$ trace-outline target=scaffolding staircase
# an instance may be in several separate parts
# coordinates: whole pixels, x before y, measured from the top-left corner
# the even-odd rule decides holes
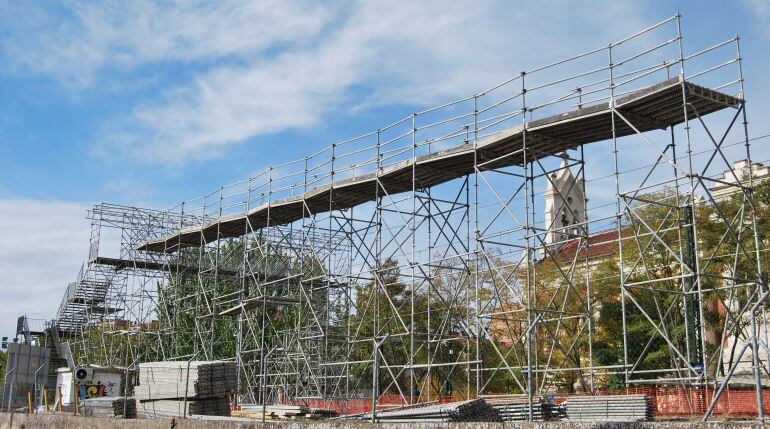
[[[102,270],[97,271],[103,274],[96,275],[97,270],[92,270],[90,264],[81,268],[77,281],[69,284],[56,315],[56,324],[60,333],[74,333],[90,322],[99,319],[104,316],[120,312],[122,309],[108,306],[107,297],[112,284],[111,276],[104,275]],[[114,267],[109,269],[114,273]]]
[[[50,329],[50,334],[53,345],[52,360],[52,367],[56,368],[63,367],[64,363],[69,369],[74,369],[75,366],[69,342],[62,341],[59,332],[58,321],[54,320],[51,324]],[[54,359],[57,359],[57,363],[59,366],[54,367],[53,364]]]

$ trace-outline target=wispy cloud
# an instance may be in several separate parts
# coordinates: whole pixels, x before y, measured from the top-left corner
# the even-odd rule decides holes
[[[2,37],[3,58],[14,70],[51,76],[68,86],[86,90],[103,74],[122,72],[151,63],[168,65],[177,62],[204,62],[229,58],[236,60],[255,55],[277,46],[301,43],[308,40],[319,31],[328,20],[329,9],[310,1],[292,1],[268,0],[257,2],[225,0],[215,2],[184,0],[161,2],[142,0],[128,2],[111,0],[106,2],[73,1],[61,6],[33,7],[26,3],[4,2],[0,21],[8,37]]]
[[[357,109],[388,104],[423,104],[430,100],[470,94],[488,84],[513,76],[524,68],[604,42],[644,25],[636,2],[607,2],[597,13],[556,17],[553,9],[579,9],[594,2],[553,0],[513,6],[502,0],[488,0],[472,4],[435,1],[398,3],[377,1],[346,3],[346,8],[330,9],[303,2],[247,3],[174,2],[160,6],[153,3],[110,3],[106,6],[76,4],[70,11],[73,24],[9,50],[20,54],[15,66],[35,69],[64,80],[73,78],[81,87],[108,77],[115,68],[138,68],[143,64],[197,62],[191,77],[155,96],[141,100],[130,114],[105,124],[101,145],[127,153],[147,163],[184,163],[218,156],[229,146],[258,136],[317,125],[329,114],[350,114],[350,94],[363,95],[366,101],[354,103]],[[45,15],[32,17],[26,27],[45,25],[48,19]]]
[[[0,212],[3,220],[0,225],[0,271],[3,277],[1,300],[3,310],[0,314],[0,335],[12,336],[15,329],[15,318],[22,314],[49,319],[55,314],[68,281],[74,281],[79,267],[88,252],[89,223],[85,218],[86,206],[74,203],[25,199],[0,199]]]

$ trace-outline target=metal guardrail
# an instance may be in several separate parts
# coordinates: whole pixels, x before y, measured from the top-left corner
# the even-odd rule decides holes
[[[62,342],[59,336],[58,327],[56,320],[51,321],[51,326],[50,330],[55,349],[57,353],[60,358],[64,358],[67,362],[68,367],[73,371],[75,366],[70,346],[68,342]]]

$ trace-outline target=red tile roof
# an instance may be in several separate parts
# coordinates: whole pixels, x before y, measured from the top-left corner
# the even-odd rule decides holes
[[[586,251],[588,251],[588,259],[611,256],[619,252],[617,243],[618,235],[618,230],[610,230],[593,234],[589,236],[586,244],[582,238],[576,238],[564,244],[557,250],[553,256],[557,259],[562,260],[571,260],[575,258],[575,253],[579,251],[578,259],[586,258]],[[621,231],[622,238],[626,238],[632,235],[632,230],[625,229]]]

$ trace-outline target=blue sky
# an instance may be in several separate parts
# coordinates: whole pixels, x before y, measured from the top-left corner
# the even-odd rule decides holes
[[[465,96],[524,70],[616,39],[681,11],[686,42],[702,46],[741,34],[752,135],[768,134],[770,62],[770,1],[536,1],[425,2],[195,1],[20,2],[0,0],[0,193],[0,334],[11,336],[17,314],[52,318],[67,282],[72,281],[88,251],[88,226],[84,212],[92,203],[105,202],[164,208],[252,174],[268,166],[301,157],[337,141],[366,132],[423,107]]]

